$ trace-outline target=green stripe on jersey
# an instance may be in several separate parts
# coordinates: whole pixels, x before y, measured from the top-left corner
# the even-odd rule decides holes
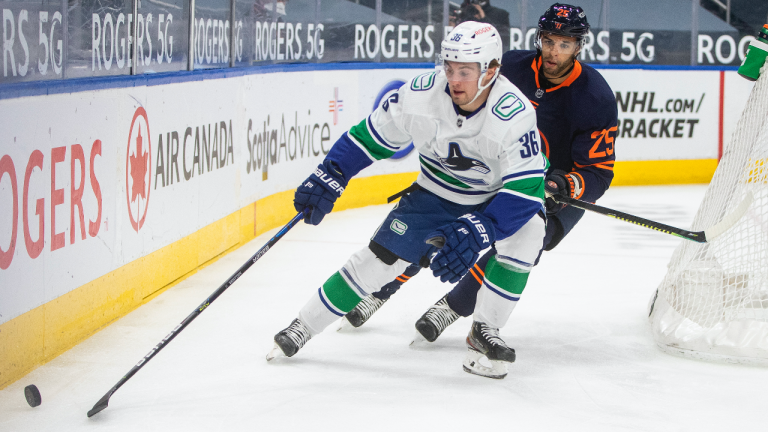
[[[494,255],[488,262],[485,272],[485,278],[496,286],[512,294],[521,295],[526,285],[530,270],[518,268],[514,266],[499,262]]]
[[[377,142],[371,134],[367,126],[367,117],[349,130],[349,134],[363,146],[371,156],[377,160],[380,160],[390,158],[395,152],[384,147]]]
[[[420,156],[419,158],[422,165],[426,168],[433,174],[445,182],[458,187],[470,190],[471,186],[470,186],[451,176],[433,166]]]
[[[346,313],[352,310],[361,300],[360,296],[350,287],[340,274],[339,272],[335,272],[322,286],[323,291],[328,299],[334,307]]]
[[[544,201],[545,197],[545,185],[543,177],[536,177],[534,178],[530,178],[518,180],[515,180],[504,183],[503,188],[510,190]]]

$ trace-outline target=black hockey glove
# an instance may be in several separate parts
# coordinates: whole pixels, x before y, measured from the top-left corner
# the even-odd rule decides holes
[[[492,245],[495,240],[495,230],[490,219],[479,212],[475,212],[460,217],[455,221],[438,228],[427,236],[427,242],[439,248],[440,238],[444,244],[432,261],[430,266],[435,277],[439,277],[442,282],[456,283],[474,265],[478,258],[480,251]]]
[[[547,215],[554,215],[564,208],[567,204],[555,202],[551,195],[558,194],[569,197],[574,197],[574,191],[581,191],[581,183],[577,177],[559,169],[555,169],[545,178],[546,210]]]
[[[317,225],[321,222],[325,215],[331,212],[337,198],[341,196],[347,184],[341,172],[336,168],[334,163],[326,160],[316,168],[315,172],[311,174],[295,192],[294,205],[295,209],[299,212],[304,211],[308,206],[311,210],[305,215],[304,221],[309,224]]]

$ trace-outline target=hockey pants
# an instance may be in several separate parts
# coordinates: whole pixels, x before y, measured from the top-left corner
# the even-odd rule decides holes
[[[491,249],[481,256],[475,265],[457,284],[448,294],[447,300],[450,307],[459,314],[466,317],[472,315],[475,309],[477,293],[482,285],[482,279],[488,262],[497,252],[493,246]],[[533,265],[538,264],[542,252],[554,249],[578,222],[585,212],[574,207],[566,207],[555,215],[548,216],[544,241],[545,246],[540,252]],[[392,295],[409,279],[419,272],[420,268],[418,265],[411,265],[399,276],[373,295],[382,300],[387,300]]]

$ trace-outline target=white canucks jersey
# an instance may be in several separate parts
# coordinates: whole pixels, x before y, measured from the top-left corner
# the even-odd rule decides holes
[[[420,75],[404,85],[365,120],[348,132],[349,139],[373,161],[390,157],[402,147],[412,142],[419,154],[421,169],[417,182],[422,187],[445,199],[461,204],[480,204],[492,198],[499,192],[506,192],[543,205],[543,180],[548,162],[543,155],[534,109],[526,97],[512,83],[502,76],[498,77],[484,106],[466,117],[460,114],[451,100],[445,75],[440,71]]]

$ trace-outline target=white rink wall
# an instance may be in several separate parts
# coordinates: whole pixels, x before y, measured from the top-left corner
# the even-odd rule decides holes
[[[3,160],[11,162],[0,182],[0,241],[5,265],[0,274],[0,323],[5,322],[113,270],[172,243],[264,197],[295,188],[323,158],[338,137],[370,112],[377,91],[391,80],[417,73],[411,70],[375,70],[362,72],[345,70],[251,75],[241,77],[0,100],[0,113],[4,126],[0,139]],[[382,163],[361,176],[417,171],[414,157],[403,163]],[[330,112],[329,103],[338,100],[339,113]],[[7,171],[15,171],[13,181]]]

